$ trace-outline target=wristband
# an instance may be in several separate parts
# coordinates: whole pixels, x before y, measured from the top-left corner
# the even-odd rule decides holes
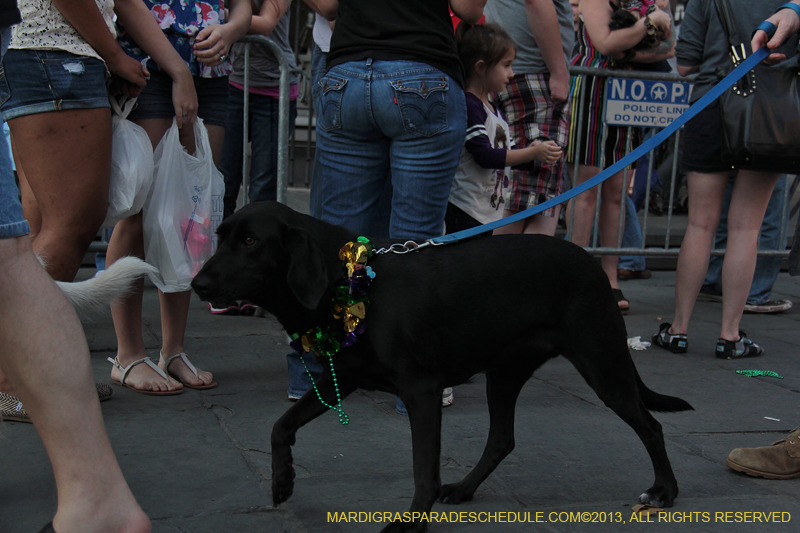
[[[800,18],[800,5],[796,4],[792,2],[789,2],[779,7],[776,11],[776,13],[781,10],[786,9],[792,9]]]
[[[756,32],[760,30],[764,31],[768,36],[770,40],[775,33],[777,29],[776,25],[768,21],[762,21],[751,34],[751,39],[754,37]]]

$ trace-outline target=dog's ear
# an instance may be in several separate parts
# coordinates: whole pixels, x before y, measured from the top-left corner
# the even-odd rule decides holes
[[[287,230],[285,242],[289,257],[289,262],[287,276],[287,282],[292,292],[301,304],[308,309],[316,309],[321,299],[328,287],[328,274],[319,246],[312,240],[309,233],[301,229],[293,228]]]

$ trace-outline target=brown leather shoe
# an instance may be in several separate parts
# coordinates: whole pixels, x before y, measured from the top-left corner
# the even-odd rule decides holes
[[[617,269],[618,280],[623,281],[634,279],[648,279],[652,277],[652,272],[648,269],[646,269],[639,271],[624,269]]]
[[[770,479],[791,479],[800,477],[800,427],[798,427],[785,438],[778,441],[769,446],[754,448],[738,448],[731,451],[727,459],[727,465],[734,470],[752,476]]]

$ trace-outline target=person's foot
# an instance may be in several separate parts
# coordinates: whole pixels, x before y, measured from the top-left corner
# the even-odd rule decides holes
[[[800,427],[798,427],[785,438],[775,442],[770,446],[751,448],[738,448],[731,451],[725,464],[734,470],[752,476],[770,479],[791,479],[800,477]]]
[[[111,371],[111,378],[115,383],[122,384],[137,391],[156,393],[174,393],[182,390],[183,386],[181,383],[167,376],[166,379],[158,373],[148,364],[138,364],[130,368],[124,377],[124,383],[122,380],[123,376],[123,372],[120,366],[124,368],[142,357],[134,357],[126,358],[118,355],[116,360],[119,365],[113,364]]]
[[[258,308],[256,305],[247,300],[243,300],[238,303],[238,314],[242,316],[253,316]]]
[[[443,390],[442,399],[442,407],[447,407],[453,404],[454,400],[454,395],[452,387],[448,387]]]
[[[51,526],[54,532],[106,533],[110,531],[132,533],[151,533],[152,527],[149,519],[134,498],[120,473],[117,481],[103,480],[94,488],[89,488],[81,493],[81,498],[75,498],[64,504],[59,500],[58,509]]]
[[[773,300],[771,299],[763,303],[757,304],[746,304],[744,307],[744,312],[753,313],[777,313],[789,310],[793,307],[793,302],[787,299]]]
[[[633,270],[618,268],[617,273],[618,280],[625,281],[635,279],[651,279],[652,273],[649,269],[639,270]]]
[[[764,354],[764,349],[746,337],[746,332],[739,330],[739,339],[735,341],[719,338],[716,346],[715,353],[717,358],[730,360],[735,359],[754,357],[758,357]]]
[[[630,302],[624,296],[622,292],[619,288],[612,288],[612,291],[617,302],[617,304],[622,315],[628,314],[630,307]]]
[[[226,304],[213,304],[208,301],[207,306],[210,312],[215,315],[239,315],[239,306],[237,302]]]
[[[676,354],[685,353],[688,351],[688,338],[686,334],[670,333],[671,323],[665,323],[660,324],[658,332],[651,337],[651,341],[656,345],[666,349]]]
[[[167,373],[170,377],[175,379],[187,387],[197,389],[209,389],[217,386],[211,373],[197,368],[191,363],[185,353],[181,352],[174,355],[168,358],[163,357],[163,351],[160,356],[159,367]]]

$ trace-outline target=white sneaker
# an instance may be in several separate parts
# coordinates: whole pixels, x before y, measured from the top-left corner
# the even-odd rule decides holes
[[[454,395],[452,387],[448,387],[443,390],[442,399],[442,407],[447,407],[453,404],[454,400]]]
[[[745,312],[754,313],[777,313],[786,311],[792,308],[793,304],[792,300],[785,300],[770,300],[762,304],[747,304],[743,307]]]

